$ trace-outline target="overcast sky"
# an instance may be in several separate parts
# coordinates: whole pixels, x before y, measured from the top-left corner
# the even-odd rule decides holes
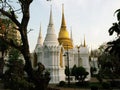
[[[50,5],[52,5],[53,16],[53,20],[55,28],[56,35],[58,36],[59,31],[60,29],[62,13],[62,3],[64,4],[64,8],[65,18],[67,26],[67,28],[70,33],[71,29],[73,34],[74,45],[80,45],[83,41],[85,35],[86,41],[86,45],[87,43],[89,50],[92,46],[93,49],[97,48],[104,42],[106,42],[113,39],[114,37],[109,36],[108,31],[108,30],[112,25],[112,23],[117,22],[116,17],[114,14],[115,11],[120,8],[120,0],[53,0],[50,2],[49,2],[45,0],[33,0],[33,2],[31,5],[30,12],[31,10],[31,15],[29,24],[28,29],[34,29],[27,35],[29,35],[30,51],[32,51],[34,50],[36,45],[40,27],[40,23],[41,23],[42,29],[42,35],[44,40],[46,33],[49,21],[50,9]]]

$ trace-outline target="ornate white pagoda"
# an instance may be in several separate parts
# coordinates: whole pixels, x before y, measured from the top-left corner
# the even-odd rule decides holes
[[[79,46],[79,47],[73,45],[72,35],[70,38],[69,36],[69,32],[67,31],[65,19],[64,14],[64,9],[62,6],[62,16],[61,27],[60,29],[58,39],[57,36],[55,33],[54,25],[53,21],[52,12],[52,8],[51,6],[50,13],[50,17],[48,26],[47,31],[47,32],[44,42],[43,40],[41,30],[41,25],[40,27],[40,31],[37,43],[35,50],[35,52],[37,55],[37,63],[41,62],[50,73],[51,77],[50,83],[59,83],[61,81],[65,81],[66,79],[65,72],[64,74],[65,68],[66,65],[67,67],[67,63],[68,59],[62,55],[64,55],[66,51],[67,52],[69,53],[69,66],[71,69],[74,65],[79,66],[83,66],[89,73],[89,74],[86,79],[86,80],[90,80],[91,76],[90,77],[90,72],[89,55],[89,51],[87,47],[85,41],[85,37],[84,40],[84,44]]]

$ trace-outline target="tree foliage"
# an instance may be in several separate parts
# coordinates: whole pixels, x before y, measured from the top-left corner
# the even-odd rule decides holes
[[[12,21],[15,26],[15,27],[12,28],[16,29],[14,30],[20,33],[20,39],[21,43],[19,44],[15,43],[13,39],[14,38],[8,38],[7,39],[6,34],[2,35],[0,35],[1,40],[7,44],[15,48],[21,52],[24,58],[25,62],[24,69],[28,76],[28,78],[30,81],[35,83],[36,85],[36,82],[39,83],[43,82],[44,83],[41,79],[40,77],[40,80],[38,80],[35,78],[36,76],[34,73],[34,71],[32,67],[31,60],[31,58],[29,48],[28,37],[27,35],[28,31],[27,27],[29,22],[30,16],[30,6],[33,1],[34,0],[0,0],[0,15],[7,17],[10,21]],[[20,17],[19,19],[16,17],[18,13],[20,13]],[[48,84],[49,80],[49,79],[44,82]],[[4,30],[4,28],[3,25],[1,26],[3,29],[1,30]],[[42,88],[42,90],[46,89],[44,88]],[[39,85],[41,85],[40,83]],[[47,88],[47,85],[46,86]]]
[[[7,71],[6,69],[3,79],[4,80],[4,84],[5,88],[9,88],[13,90],[28,90],[29,88],[29,90],[34,87],[34,84],[30,82],[29,83],[25,77],[24,69],[22,68],[24,68],[24,64],[22,59],[20,59],[21,55],[21,53],[17,50],[13,48],[10,48],[9,52],[8,56],[9,54],[9,58],[6,62]]]
[[[69,69],[67,65],[65,68],[65,75],[67,76],[71,74],[70,69],[70,67]]]
[[[107,43],[108,44],[108,48],[106,50],[110,52],[110,54],[114,54],[120,57],[120,9],[118,9],[118,11],[117,9],[115,13],[117,13],[117,18],[118,22],[113,23],[113,25],[109,30],[108,29],[109,35],[113,35],[114,31],[117,35],[117,38],[114,40]]]
[[[74,76],[75,76],[76,72],[76,70],[77,66],[75,65],[74,65],[71,71],[71,75]]]
[[[9,57],[7,61],[6,60],[6,65],[8,68],[7,73],[9,71],[10,74],[13,74],[19,76],[23,76],[24,74],[24,69],[23,71],[24,64],[22,59],[20,59],[21,55],[21,53],[17,50],[13,48],[12,47],[9,51],[9,55],[8,53]]]
[[[91,76],[92,77],[93,77],[97,70],[96,67],[92,67],[90,68]]]
[[[19,50],[23,55],[25,59],[25,69],[29,77],[31,78],[33,77],[32,74],[33,76],[32,71],[34,70],[32,70],[30,55],[28,40],[27,31],[28,31],[27,28],[30,17],[29,10],[30,4],[31,4],[33,0],[14,0],[16,1],[12,0],[11,1],[9,0],[1,0],[0,3],[0,11],[3,17],[4,16],[8,18],[8,19],[14,23],[16,27],[12,27],[15,28],[16,31],[20,33],[21,39],[21,44],[16,44],[13,39],[14,38],[6,38],[6,34],[2,36],[1,34],[0,36],[1,40],[8,44],[9,45]],[[16,16],[18,15],[16,15],[18,11],[20,11],[22,15],[21,21],[18,20]],[[19,8],[15,8],[15,6],[13,5],[17,5],[18,7]],[[6,27],[5,30],[7,29]]]
[[[79,68],[76,68],[76,72],[75,76],[78,81],[79,79],[79,82],[83,82],[89,73],[87,72],[85,68],[81,67],[77,67]]]
[[[110,35],[113,35],[114,32],[115,34],[116,32],[117,36],[114,40],[107,43],[108,47],[107,46],[106,51],[108,51],[111,56],[115,55],[113,56],[117,58],[113,60],[115,61],[113,61],[114,63],[114,67],[116,64],[115,70],[116,68],[115,72],[119,75],[120,75],[119,70],[120,72],[120,67],[117,65],[120,65],[120,9],[119,9],[115,11],[115,14],[117,14],[117,18],[118,22],[113,23],[113,25],[108,31]]]
[[[118,70],[119,66],[118,57],[117,58],[114,54],[110,55],[109,52],[105,52],[100,56],[98,57],[99,67],[99,73],[97,74],[102,75],[101,78],[111,79],[118,78],[119,77]]]
[[[6,18],[4,17],[4,18],[2,16],[0,17],[0,35],[1,37],[8,38],[8,36],[10,36],[10,34],[8,35],[9,32],[10,30],[13,30],[9,27],[12,26],[12,22]],[[0,50],[2,54],[1,60],[0,60],[0,67],[2,68],[0,69],[1,74],[3,74],[3,67],[4,67],[4,57],[7,52],[9,46],[5,42],[2,41],[2,39],[0,38]],[[1,18],[2,17],[2,18]],[[12,36],[12,35],[11,35]],[[10,37],[9,37],[10,38]]]
[[[101,54],[98,59],[99,61],[100,69],[99,74],[101,78],[106,78],[110,79],[119,78],[120,72],[119,73],[120,69],[120,65],[119,67],[120,63],[120,9],[119,9],[117,10],[116,10],[115,14],[117,14],[117,18],[118,22],[113,23],[113,26],[110,27],[108,31],[110,36],[114,34],[115,32],[116,34],[116,36],[114,40],[113,41],[109,41],[106,45],[106,47],[107,48],[102,48],[103,52]],[[105,47],[105,45],[103,46]]]
[[[119,78],[120,72],[120,65],[119,67],[120,63],[120,9],[119,9],[115,11],[115,14],[117,14],[117,18],[118,22],[113,23],[113,24],[109,29],[108,31],[110,36],[114,34],[115,32],[116,34],[116,36],[114,40],[112,41],[110,41],[105,45],[101,48],[98,49],[102,50],[102,52],[98,58],[100,68],[99,73],[98,73],[101,78],[111,79],[118,78]]]
[[[72,75],[75,76],[75,77],[78,81],[83,83],[88,74],[89,74],[84,67],[77,67],[74,65],[72,69]]]

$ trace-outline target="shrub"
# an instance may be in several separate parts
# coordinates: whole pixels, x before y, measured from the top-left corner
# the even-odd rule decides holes
[[[4,88],[8,88],[14,90],[29,90],[34,88],[35,86],[33,83],[29,82],[26,80],[24,79],[26,78],[17,77],[19,76],[15,76],[11,78],[9,79],[11,80],[5,80],[4,83]]]
[[[90,83],[90,86],[91,90],[99,90],[101,88],[101,84],[97,82],[92,82],[94,83]]]
[[[94,85],[89,86],[91,87],[91,90],[98,90],[98,85],[92,84]]]
[[[62,87],[65,86],[66,82],[65,84],[65,81],[60,81],[58,86]]]
[[[103,82],[102,85],[103,88],[106,89],[110,89],[110,83],[106,82]]]
[[[111,88],[112,87],[116,87],[120,88],[120,81],[110,81]]]
[[[80,87],[84,88],[89,87],[89,82],[87,81],[83,81],[85,82],[77,82],[74,84],[78,87]]]

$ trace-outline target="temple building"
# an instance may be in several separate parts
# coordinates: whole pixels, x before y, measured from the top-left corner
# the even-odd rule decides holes
[[[40,25],[40,30],[38,40],[36,45],[35,50],[34,50],[37,56],[37,63],[41,62],[50,73],[51,77],[50,83],[59,83],[61,81],[66,81],[65,70],[65,66],[67,66],[69,61],[69,68],[71,68],[75,65],[77,66],[81,66],[85,68],[89,74],[86,79],[86,80],[90,80],[91,77],[90,72],[89,55],[89,51],[86,45],[85,38],[84,36],[84,41],[83,45],[78,46],[74,46],[72,36],[69,36],[69,33],[67,29],[66,24],[64,13],[64,8],[62,5],[62,18],[60,30],[58,36],[56,35],[53,21],[52,12],[52,8],[51,6],[50,13],[50,17],[48,26],[46,35],[44,41],[43,40],[41,27]]]

